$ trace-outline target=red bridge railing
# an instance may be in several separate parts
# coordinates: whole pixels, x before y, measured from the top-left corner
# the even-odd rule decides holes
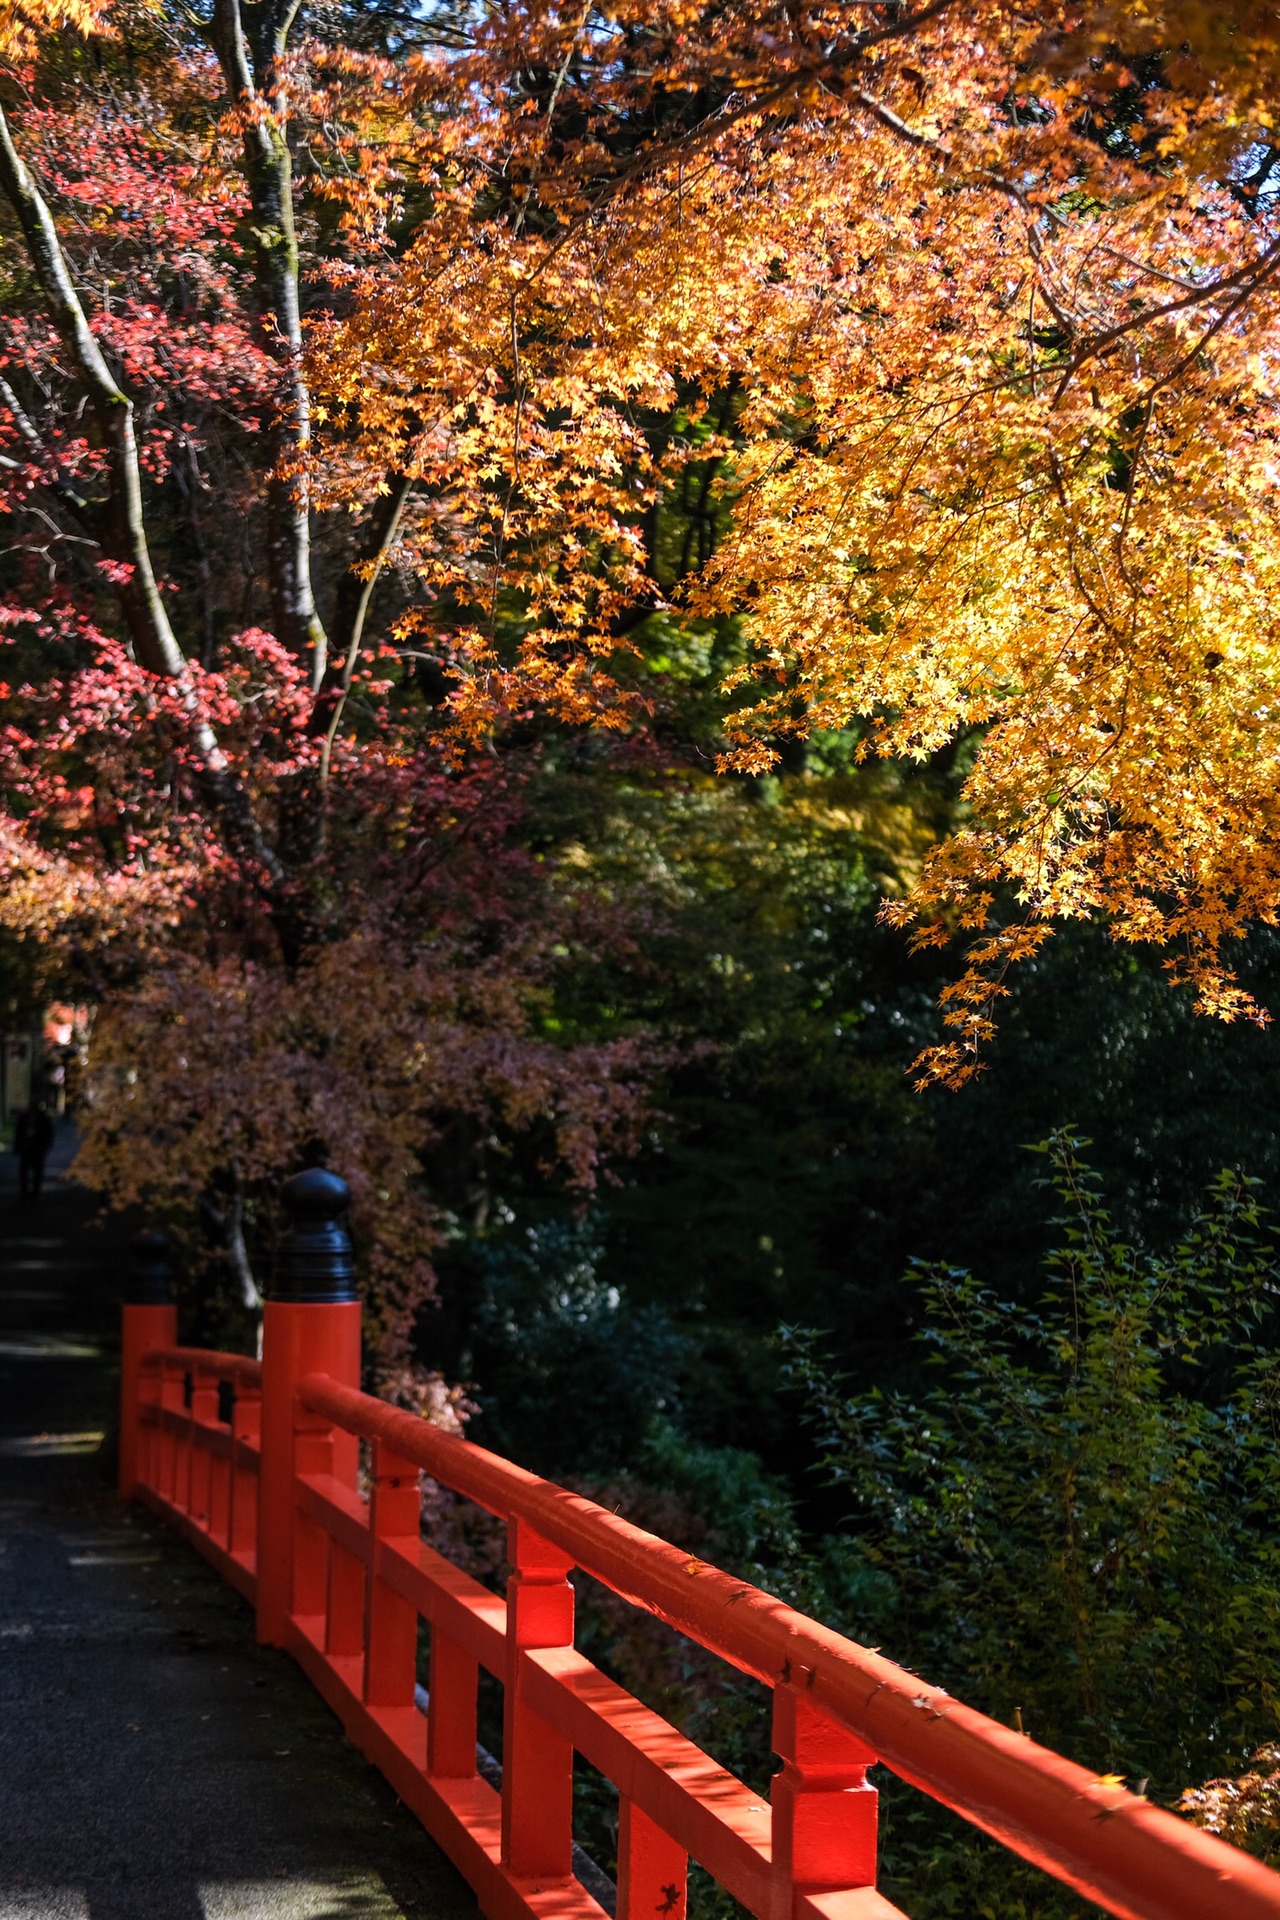
[[[876,1889],[876,1795],[866,1770],[877,1761],[1072,1888],[1125,1920],[1280,1920],[1280,1874],[1154,1805],[994,1722],[883,1658],[575,1494],[358,1390],[359,1305],[312,1298],[267,1303],[262,1361],[174,1345],[173,1308],[152,1304],[125,1308],[121,1487],[172,1522],[256,1608],[259,1638],[291,1651],[353,1738],[464,1874],[491,1920],[600,1920],[603,1909],[572,1872],[572,1757],[582,1754],[620,1793],[618,1920],[683,1920],[690,1857],[758,1920],[906,1920]],[[578,1569],[772,1689],[772,1746],[783,1763],[765,1802],[575,1650],[573,1570]],[[420,1537],[419,1476],[424,1473],[507,1522],[512,1573],[504,1602]],[[477,1771],[477,1687],[482,1667],[505,1689],[501,1791]],[[427,1712],[417,1703],[419,1621],[430,1625]],[[357,1490],[360,1442],[370,1453],[369,1496]]]

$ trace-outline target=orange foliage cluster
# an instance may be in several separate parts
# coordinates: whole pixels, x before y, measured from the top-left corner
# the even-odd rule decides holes
[[[0,57],[11,60],[29,56],[38,44],[40,35],[67,29],[86,33],[102,25],[102,0],[6,0],[0,11]]]
[[[921,919],[925,941],[968,927],[981,935],[947,1008],[955,1039],[923,1062],[929,1076],[963,1078],[988,1032],[1006,969],[1063,916],[1106,916],[1118,938],[1158,942],[1209,1013],[1260,1016],[1231,974],[1226,947],[1279,901],[1277,561],[1274,512],[1280,229],[1267,185],[1278,46],[1272,13],[1259,5],[1019,6],[975,0],[918,9],[629,3],[604,13],[526,5],[487,19],[471,52],[401,76],[401,101],[431,124],[397,148],[432,180],[432,211],[394,262],[368,226],[368,259],[351,267],[347,310],[312,333],[317,387],[359,438],[346,486],[367,484],[359,467],[409,466],[434,500],[419,564],[455,609],[456,720],[476,731],[533,702],[618,721],[619,608],[648,594],[634,531],[644,504],[691,452],[686,440],[655,456],[643,420],[683,398],[693,419],[728,385],[739,401],[723,469],[733,528],[687,598],[690,612],[744,615],[751,639],[726,763],[765,769],[786,732],[859,726],[868,752],[924,758],[961,733],[979,733],[965,830],[938,851],[897,919]],[[529,70],[556,76],[540,93],[521,84]]]

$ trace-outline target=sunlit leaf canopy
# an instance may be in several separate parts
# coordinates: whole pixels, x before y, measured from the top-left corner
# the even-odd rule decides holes
[[[7,0],[0,12],[0,56],[11,58],[29,55],[38,47],[39,35],[66,29],[87,32],[102,25],[102,0]]]
[[[409,462],[427,478],[454,533],[422,559],[454,607],[460,724],[547,698],[572,719],[611,718],[624,611],[648,594],[634,531],[642,504],[694,450],[678,433],[656,453],[646,420],[679,407],[694,421],[728,388],[736,398],[721,476],[732,525],[686,597],[689,613],[742,616],[752,652],[738,679],[726,763],[764,770],[788,731],[857,727],[867,752],[925,758],[960,734],[977,734],[966,830],[938,850],[899,917],[921,919],[920,939],[976,928],[971,967],[950,996],[954,1039],[925,1063],[944,1079],[962,1075],[989,1028],[1008,962],[1035,948],[1058,916],[1104,915],[1120,938],[1158,942],[1211,1013],[1258,1014],[1230,976],[1230,943],[1278,901],[1275,433],[1277,228],[1271,110],[1280,53],[1272,10],[1251,5],[1069,8],[956,3],[918,8],[649,5],[488,10],[473,22],[468,51],[405,74],[401,99],[431,122],[409,144],[435,184],[432,210],[394,263],[373,239],[342,316],[312,333],[318,384],[358,431],[350,487],[374,467]]]
[[[952,1038],[922,1062],[928,1076],[963,1077],[989,1034],[1008,968],[1065,916],[1102,917],[1120,939],[1156,942],[1208,1012],[1263,1017],[1231,975],[1231,944],[1278,903],[1274,475],[1277,280],[1280,267],[1273,126],[1280,43],[1272,11],[1257,4],[1068,7],[967,0],[901,5],[399,5],[303,8],[263,91],[223,98],[205,44],[234,18],[266,47],[278,7],[36,6],[6,8],[3,49],[14,68],[81,31],[126,32],[149,49],[152,94],[173,103],[166,138],[199,154],[186,189],[210,202],[252,141],[286,133],[298,152],[297,191],[325,245],[304,265],[307,407],[280,471],[325,510],[362,511],[411,482],[418,504],[396,538],[420,588],[395,637],[440,661],[458,749],[540,709],[576,725],[624,729],[645,712],[635,639],[647,615],[737,622],[748,651],[727,689],[725,766],[764,771],[789,733],[852,728],[864,752],[923,760],[960,738],[971,756],[965,828],[940,847],[895,915],[928,942],[968,929],[971,965],[948,993]],[[722,534],[671,609],[652,576],[644,520],[690,462],[717,458]],[[197,713],[200,694],[183,680],[177,710]],[[254,226],[264,260],[274,230]]]

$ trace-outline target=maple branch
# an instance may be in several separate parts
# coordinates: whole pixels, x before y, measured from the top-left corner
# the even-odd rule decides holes
[[[245,102],[252,100],[255,91],[249,59],[248,40],[243,28],[238,0],[223,5],[223,0],[215,0],[211,37],[228,89],[236,99]]]
[[[10,413],[17,433],[28,450],[30,461],[25,463],[4,459],[3,464],[7,469],[22,470],[25,464],[39,466],[47,484],[71,509],[82,524],[91,525],[92,511],[90,503],[82,497],[62,471],[7,380],[0,376],[0,400]]]
[[[334,643],[345,643],[342,668],[333,692],[333,702],[321,754],[319,777],[322,789],[327,786],[333,745],[354,676],[371,599],[381,570],[399,529],[403,512],[414,483],[409,474],[393,473],[370,520],[364,550],[353,562],[338,586]]]
[[[1152,394],[1179,374],[1234,312],[1280,267],[1280,238],[1256,258],[1235,272],[1191,290],[1179,298],[1131,316],[1081,343],[1064,370],[1055,398],[1059,398],[1080,366],[1136,328],[1210,301],[1218,294],[1233,289],[1238,290],[1189,357],[1152,389]]]
[[[913,13],[899,15],[873,31],[860,31],[856,36],[848,58],[857,58],[868,48],[890,41],[907,37],[919,27],[941,15],[954,4],[954,0],[930,0],[930,4],[925,5]]]
[[[190,535],[200,593],[202,633],[201,665],[207,670],[213,667],[217,649],[217,612],[210,556],[199,507],[199,495],[202,483],[194,445],[190,436],[184,433],[181,443],[182,459],[173,461],[172,474],[185,506],[187,527]]]
[[[228,1196],[225,1205],[218,1205],[209,1192],[205,1197],[213,1223],[221,1232],[228,1262],[239,1284],[243,1306],[253,1312],[261,1311],[263,1300],[252,1269],[244,1232],[244,1187],[238,1164],[233,1160],[227,1169],[225,1182],[216,1182],[215,1187],[222,1185]]]
[[[1255,263],[1252,280],[1236,293],[1184,357],[1170,370],[1150,386],[1146,398],[1149,406],[1158,393],[1187,371],[1211,340],[1255,293],[1280,270],[1280,240],[1263,257],[1267,264]]]
[[[554,81],[545,116],[546,137],[549,137],[556,108],[570,68],[580,35],[587,22],[594,0],[586,0],[574,27]],[[534,166],[518,212],[515,228],[517,236],[521,232],[529,208],[537,191],[542,155],[541,150],[535,158]]]
[[[659,168],[707,146],[744,119],[766,114],[793,103],[798,90],[830,76],[837,76],[861,59],[867,50],[886,41],[901,39],[950,8],[956,0],[930,0],[929,4],[874,31],[859,32],[839,57],[797,67],[773,86],[721,107],[691,129],[643,150],[603,184],[578,214],[568,222],[528,278],[529,284],[538,277],[587,222],[627,188]],[[926,136],[915,135],[894,114],[889,118],[917,144],[938,146]],[[854,98],[855,92],[842,86],[837,97]],[[523,224],[527,202],[522,202],[519,224]]]
[[[1120,637],[1112,620],[1102,608],[1085,580],[1079,556],[1070,501],[1059,457],[1051,445],[1048,451],[1048,465],[1052,483],[1062,511],[1070,572],[1076,587],[1100,630],[1118,644]]]
[[[841,93],[840,98],[849,104],[859,107],[899,139],[918,150],[932,151],[945,161],[950,161],[951,155],[942,142],[913,128],[895,112],[861,88],[848,88]]]
[[[352,647],[359,647],[377,578],[397,535],[405,506],[415,483],[410,475],[393,471],[384,482],[368,523],[366,536],[361,549],[339,583],[335,599],[334,641],[345,659]]]
[[[302,367],[299,250],[294,218],[292,158],[284,128],[284,100],[275,95],[279,68],[298,0],[283,0],[260,15],[255,76],[239,0],[215,0],[211,37],[227,88],[240,117],[244,171],[250,199],[259,306],[266,347],[281,372],[279,411],[272,429],[272,470],[267,481],[268,565],[275,636],[299,658],[310,660],[312,688],[318,691],[324,680],[329,642],[316,606],[311,572],[310,493],[307,471],[311,441],[311,399]]]
[[[1080,366],[1127,334],[1153,321],[1211,300],[1217,293],[1243,286],[1244,292],[1205,336],[1206,341],[1280,263],[1280,240],[1253,262],[1233,273],[1199,286],[1164,271],[1104,242],[1095,249],[1143,274],[1184,289],[1183,297],[1135,314],[1082,342],[1065,368],[1055,396],[1055,405]],[[844,89],[841,97],[865,111],[889,132],[917,150],[931,152],[945,165],[952,165],[955,156],[941,140],[914,129],[896,113],[863,89]],[[993,171],[982,174],[979,183],[1013,199],[1030,218],[1034,213],[1025,191],[1015,182]],[[1078,330],[1048,287],[1042,282],[1039,290],[1058,323],[1072,336]],[[1065,227],[1066,220],[1051,207],[1039,210],[1054,226]],[[1038,263],[1042,253],[1033,231],[1031,250]],[[1181,373],[1188,361],[1175,370]]]
[[[258,0],[256,10],[255,56],[262,66],[274,65],[283,59],[290,33],[300,10],[301,0]]]

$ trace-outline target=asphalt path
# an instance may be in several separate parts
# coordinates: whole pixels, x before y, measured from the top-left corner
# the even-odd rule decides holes
[[[74,1144],[65,1128],[54,1148],[46,1191],[37,1202],[19,1200],[12,1155],[0,1156],[0,1920],[477,1920],[473,1895],[385,1783],[346,1740],[337,1722],[286,1656],[255,1645],[251,1613],[203,1562],[147,1515],[117,1502],[111,1484],[118,1309],[126,1259],[124,1227],[95,1227],[93,1200],[61,1172]]]

